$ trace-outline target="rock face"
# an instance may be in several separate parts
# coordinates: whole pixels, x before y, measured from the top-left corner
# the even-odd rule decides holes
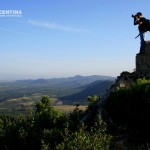
[[[137,55],[136,58],[136,71],[139,72],[144,72],[145,73],[150,72],[150,41],[145,41],[145,53],[141,55]]]
[[[118,76],[116,82],[112,85],[110,89],[106,91],[106,92],[102,97],[100,101],[96,104],[95,110],[94,110],[99,118],[102,116],[104,116],[105,120],[110,123],[112,122],[110,117],[105,107],[107,104],[109,100],[108,98],[110,94],[118,89],[123,88],[127,88],[131,86],[137,79],[145,78],[150,80],[150,41],[145,41],[145,50],[144,54],[138,55],[136,57],[136,71],[132,72],[133,73],[126,72],[122,72],[120,76]],[[83,118],[81,118],[81,122],[84,122],[87,118],[92,116],[93,117],[90,113],[92,112],[89,112],[91,111],[87,112],[83,115]]]

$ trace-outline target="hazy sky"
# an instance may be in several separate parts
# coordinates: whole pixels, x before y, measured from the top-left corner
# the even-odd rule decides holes
[[[135,67],[135,55],[139,52],[140,40],[135,38],[138,34],[137,26],[133,26],[133,19],[131,15],[141,11],[145,17],[150,18],[150,0],[7,0],[1,1],[0,8],[0,13],[3,10],[22,10],[22,17],[12,16],[0,16],[0,80],[15,79],[41,78],[64,77],[78,75],[103,75],[118,76],[123,71],[127,71],[132,72]],[[149,39],[149,34],[146,39]]]

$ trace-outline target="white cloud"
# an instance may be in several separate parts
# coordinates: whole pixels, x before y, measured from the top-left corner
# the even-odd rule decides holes
[[[27,34],[13,30],[0,27],[0,31],[5,32],[15,33],[16,34],[27,35]]]
[[[65,27],[65,26],[54,23],[47,22],[34,20],[30,19],[28,21],[29,25],[30,24],[41,27],[45,28],[52,29],[60,30],[70,32],[87,32],[87,30],[85,29],[75,28],[69,27]]]

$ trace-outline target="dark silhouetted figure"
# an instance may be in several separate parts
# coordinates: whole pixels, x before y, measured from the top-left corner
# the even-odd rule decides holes
[[[141,12],[139,12],[134,16],[133,14],[132,17],[134,17],[134,25],[138,25],[140,39],[141,41],[140,52],[137,54],[143,54],[145,49],[145,39],[144,41],[146,30],[146,21],[147,19],[143,17]]]

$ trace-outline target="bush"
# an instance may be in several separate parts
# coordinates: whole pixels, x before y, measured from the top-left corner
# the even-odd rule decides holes
[[[62,113],[51,106],[51,99],[46,96],[36,105],[36,109],[35,113],[31,113],[27,115],[12,116],[4,115],[0,116],[0,149],[3,150],[9,149],[10,150],[38,150],[48,150],[52,149],[55,150],[59,149],[63,150],[63,149],[67,150],[76,149],[90,149],[103,149],[108,150],[111,142],[111,136],[105,133],[105,125],[102,121],[98,121],[92,128],[81,124],[80,120],[80,116],[82,113],[77,106],[74,111],[68,115]]]
[[[95,130],[92,127],[90,131],[87,131],[85,126],[83,125],[82,125],[79,130],[73,133],[71,133],[67,130],[66,129],[66,134],[64,135],[64,139],[62,143],[58,144],[58,146],[56,146],[56,150],[82,150],[95,150],[102,149],[109,150],[111,142],[111,136],[106,134],[100,130]]]
[[[150,133],[150,124],[149,120],[150,112],[150,80],[140,79],[139,79],[128,88],[123,88],[119,89],[112,93],[110,95],[108,98],[108,102],[105,106],[105,108],[108,112],[110,116],[114,122],[120,125],[124,125],[133,130],[141,131]]]

